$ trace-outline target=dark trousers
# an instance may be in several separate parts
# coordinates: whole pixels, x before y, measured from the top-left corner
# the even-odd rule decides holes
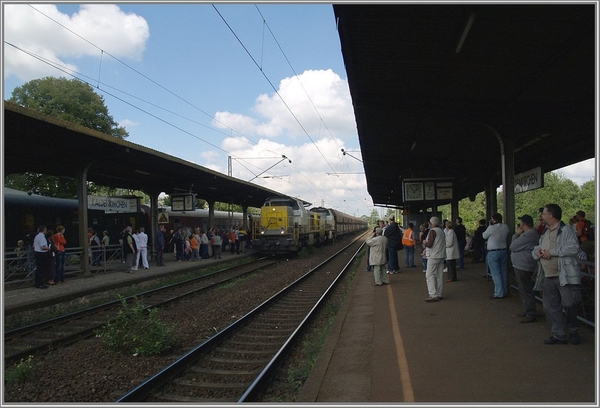
[[[163,257],[164,259],[164,252],[163,248],[159,248],[158,247],[156,257],[158,267],[159,266],[164,264]]]
[[[446,260],[447,268],[447,280],[453,281],[457,281],[457,270],[456,259]]]
[[[46,252],[35,252],[36,268],[34,277],[35,279],[35,286],[38,287],[44,286],[44,279],[47,274],[47,270],[49,262],[48,253]]]
[[[544,310],[548,324],[554,337],[560,340],[567,340],[566,329],[569,329],[570,334],[578,333],[579,325],[577,317],[579,308],[582,304],[582,286],[569,284],[560,287],[559,278],[544,278],[542,294]]]
[[[466,241],[459,241],[458,244],[459,251],[458,268],[465,268],[464,263],[464,253],[466,245]]]
[[[533,317],[537,317],[535,306],[536,302],[535,295],[533,290],[535,282],[533,279],[534,271],[527,271],[514,268],[516,281],[517,281],[520,298],[521,298],[524,312],[525,315]]]

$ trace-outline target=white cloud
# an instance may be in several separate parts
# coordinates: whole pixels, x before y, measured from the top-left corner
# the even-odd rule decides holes
[[[297,76],[280,80],[278,93],[262,94],[257,98],[254,110],[261,119],[255,119],[247,116],[225,112],[217,112],[213,125],[222,128],[232,128],[247,136],[254,135],[261,137],[275,138],[287,135],[293,138],[300,138],[309,135],[314,139],[333,136],[347,140],[355,140],[357,132],[355,126],[353,109],[347,81],[342,79],[331,70],[309,70]]]
[[[66,58],[93,56],[100,58],[102,50],[116,57],[140,60],[149,36],[149,28],[145,19],[132,13],[126,14],[115,5],[91,4],[80,6],[80,10],[71,16],[60,12],[55,5],[39,4],[28,5],[24,4],[5,4],[4,9],[4,37],[5,41],[64,67],[69,71],[78,69],[72,62],[65,62]],[[65,75],[34,57],[5,44],[4,66],[5,78],[11,75],[17,76],[20,80],[25,81],[50,75]]]
[[[125,120],[119,121],[119,126],[126,128],[130,128],[139,126],[139,122],[136,122],[132,120],[128,119],[123,119]]]
[[[568,166],[562,168],[555,171],[561,173],[568,179],[570,179],[580,186],[584,183],[590,180],[594,179],[596,172],[596,162],[595,158],[593,158]]]

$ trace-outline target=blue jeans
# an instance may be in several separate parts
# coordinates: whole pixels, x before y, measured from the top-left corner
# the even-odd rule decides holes
[[[64,281],[64,273],[65,269],[66,255],[65,251],[57,251],[56,254],[56,276],[55,278],[57,282],[62,281]]]
[[[390,272],[395,271],[399,271],[399,269],[398,254],[396,248],[393,246],[389,246],[388,244],[388,250],[387,248],[388,256],[388,269]]]
[[[404,246],[404,259],[406,268],[410,267],[414,267],[414,256],[415,250],[414,246]]]
[[[494,297],[503,297],[507,295],[507,252],[505,248],[504,250],[493,251],[495,250],[488,251],[486,259],[494,285]]]

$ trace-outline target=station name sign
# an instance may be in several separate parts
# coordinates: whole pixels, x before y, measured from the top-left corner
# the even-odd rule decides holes
[[[514,179],[514,192],[515,194],[533,190],[540,188],[544,186],[543,179],[543,174],[540,166],[532,169],[519,174],[515,174]]]
[[[134,213],[138,212],[138,207],[139,197],[116,197],[94,196],[88,195],[88,209],[93,210],[103,210],[106,212],[113,212]]]

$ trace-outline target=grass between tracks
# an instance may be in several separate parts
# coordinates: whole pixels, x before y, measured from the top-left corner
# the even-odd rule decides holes
[[[149,280],[142,283],[128,286],[109,291],[101,292],[91,295],[87,295],[72,301],[64,302],[42,308],[15,314],[4,317],[4,330],[7,331],[39,322],[45,320],[73,313],[109,302],[117,300],[121,297],[125,297],[134,296],[142,292],[177,283],[200,276],[215,272],[227,268],[243,265],[252,261],[249,257],[203,268],[199,271],[187,271],[180,274],[172,275],[168,277]]]
[[[350,286],[356,276],[362,258],[367,252],[363,249],[357,256],[352,269],[345,279],[340,283],[321,310],[312,320],[307,330],[298,341],[298,345],[294,349],[286,363],[277,372],[271,384],[261,396],[260,401],[265,402],[296,402],[305,383],[308,378],[327,339],[334,321],[347,295]]]

